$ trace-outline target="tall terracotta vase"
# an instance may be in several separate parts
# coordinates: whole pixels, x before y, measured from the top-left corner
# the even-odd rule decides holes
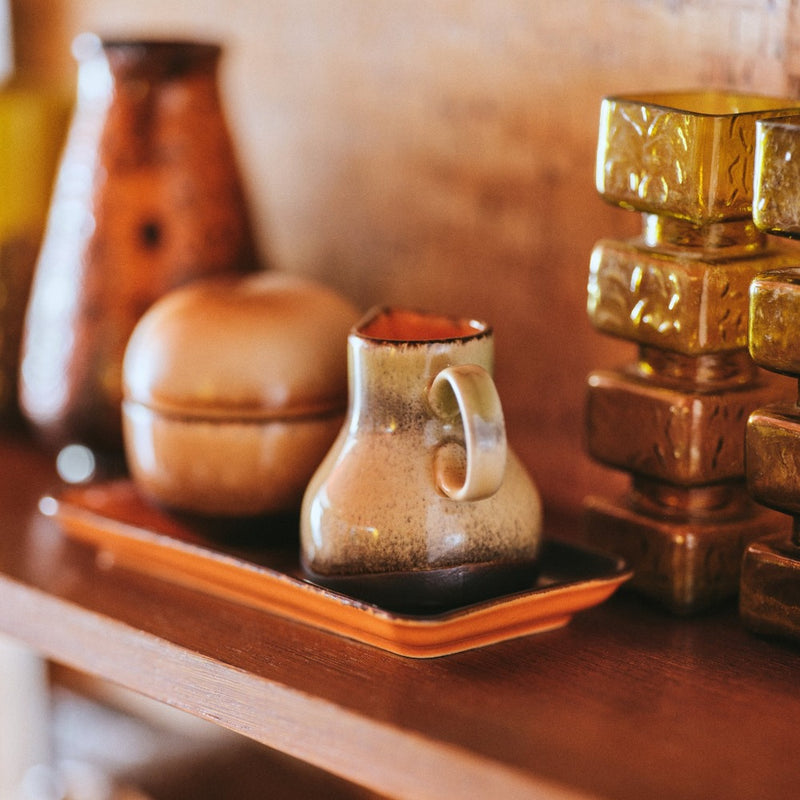
[[[241,180],[218,91],[217,69],[221,50],[216,44],[178,41],[104,41],[85,35],[76,40],[75,52],[79,62],[77,105],[60,166],[26,318],[20,380],[20,406],[41,439],[53,448],[75,441],[109,453],[121,451],[121,367],[124,348],[137,321],[154,300],[172,288],[201,276],[229,271],[248,272],[259,266]]]

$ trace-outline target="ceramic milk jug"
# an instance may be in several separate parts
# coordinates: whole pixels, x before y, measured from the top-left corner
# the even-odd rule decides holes
[[[349,408],[342,431],[306,489],[301,512],[301,558],[305,572],[317,582],[399,610],[425,611],[453,606],[531,586],[541,535],[541,507],[538,492],[520,461],[507,446],[503,413],[493,378],[493,340],[491,328],[485,323],[401,309],[375,309],[353,328],[348,338]]]

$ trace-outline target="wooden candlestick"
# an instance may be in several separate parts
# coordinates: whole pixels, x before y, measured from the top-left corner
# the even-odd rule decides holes
[[[786,266],[791,258],[752,223],[752,173],[756,120],[786,113],[792,102],[754,96],[702,92],[609,98],[603,100],[597,163],[597,188],[606,201],[643,214],[642,236],[626,241],[599,241],[592,255],[588,291],[588,314],[597,330],[638,344],[638,359],[620,369],[596,371],[588,377],[587,450],[595,460],[631,474],[631,488],[621,499],[586,498],[586,534],[588,541],[624,556],[636,572],[630,585],[677,613],[693,613],[737,593],[741,558],[747,544],[776,529],[778,515],[752,501],[745,484],[744,447],[745,423],[750,412],[776,396],[776,386],[755,365],[747,353],[748,291],[752,279],[762,271]]]

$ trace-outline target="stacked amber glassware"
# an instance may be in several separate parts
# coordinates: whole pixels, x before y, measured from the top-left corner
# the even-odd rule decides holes
[[[748,543],[776,529],[778,515],[753,501],[745,483],[744,440],[747,415],[777,394],[774,383],[756,367],[748,353],[748,293],[751,280],[761,272],[786,266],[790,257],[754,225],[752,216],[755,121],[788,113],[796,101],[705,91],[605,98],[602,104],[596,176],[597,189],[606,201],[642,214],[643,234],[627,241],[600,241],[593,250],[588,287],[588,315],[598,331],[636,343],[639,357],[620,369],[596,371],[588,377],[587,450],[595,460],[631,474],[630,491],[617,499],[587,498],[585,531],[589,542],[623,555],[635,570],[631,586],[677,613],[693,613],[738,592],[742,554]]]
[[[746,461],[748,485],[755,499],[788,515],[792,531],[752,543],[746,550],[742,568],[740,602],[741,615],[746,625],[759,632],[800,638],[800,403],[793,399],[756,410],[748,419],[746,434]],[[759,229],[800,240],[800,116],[777,120],[764,120],[757,125],[753,218]],[[792,267],[761,274],[752,282],[750,300],[749,347],[753,359],[765,369],[800,378],[800,252],[796,252]]]

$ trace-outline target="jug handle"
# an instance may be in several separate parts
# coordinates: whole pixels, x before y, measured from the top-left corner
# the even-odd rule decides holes
[[[507,444],[503,412],[498,393],[491,375],[482,367],[472,364],[449,366],[438,373],[430,386],[428,397],[431,407],[438,417],[446,421],[455,420],[458,413],[463,427],[466,453],[466,465],[458,464],[446,445],[440,446],[435,459],[435,471],[438,488],[449,498],[459,501],[470,501],[488,498],[498,490],[504,477],[507,455]]]

